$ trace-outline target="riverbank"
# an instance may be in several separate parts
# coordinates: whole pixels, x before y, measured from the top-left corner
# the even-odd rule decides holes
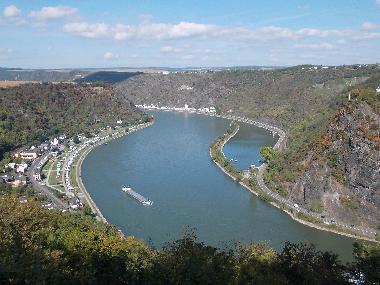
[[[271,205],[283,211],[287,214],[294,220],[305,225],[316,229],[330,232],[349,237],[374,242],[378,242],[374,238],[358,233],[353,232],[351,228],[347,225],[337,223],[333,225],[325,225],[318,215],[309,212],[305,209],[303,209],[291,203],[270,190],[265,184],[263,178],[263,174],[265,171],[267,166],[264,162],[253,174],[257,183],[255,185],[250,179],[238,177],[226,169],[225,165],[217,161],[212,153],[212,149],[215,145],[213,144],[210,148],[210,156],[216,165],[227,175],[246,189]],[[223,148],[226,143],[237,134],[239,128],[237,127],[230,135],[225,134],[222,143],[215,143],[222,155],[225,161],[228,161],[223,151]],[[274,147],[278,149],[282,147],[285,139],[285,132],[282,132],[279,139]],[[251,120],[246,119],[241,120],[246,123],[250,123]],[[315,223],[308,221],[308,219],[317,221]],[[251,186],[250,185],[258,186],[256,188]],[[235,118],[243,119],[240,117],[235,117]],[[356,230],[360,232],[362,230],[358,229]]]
[[[146,128],[152,125],[154,122],[153,120],[152,122],[140,124],[129,128],[128,131],[120,132],[116,132],[111,135],[107,136],[107,138],[90,145],[82,151],[77,159],[75,170],[75,174],[74,178],[80,190],[83,194],[88,206],[91,208],[92,212],[96,214],[96,218],[100,221],[104,223],[108,223],[106,219],[103,215],[98,207],[91,197],[83,183],[81,173],[81,167],[84,160],[89,153],[95,148],[108,142],[112,140],[117,139],[135,132],[142,129]]]

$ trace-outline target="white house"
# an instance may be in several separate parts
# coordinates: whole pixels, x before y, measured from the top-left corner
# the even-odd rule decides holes
[[[16,173],[25,173],[26,168],[27,170],[28,165],[25,163],[21,163],[23,164],[18,164],[16,169]]]
[[[16,167],[16,163],[9,163],[5,165],[5,168],[15,169]]]
[[[59,144],[59,140],[56,138],[55,138],[51,141],[51,145],[54,146],[58,146]]]

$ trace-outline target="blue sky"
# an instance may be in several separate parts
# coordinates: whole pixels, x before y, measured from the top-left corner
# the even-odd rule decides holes
[[[281,65],[312,64],[335,65],[357,63],[373,63],[380,62],[380,0],[316,0],[312,1],[280,0],[257,1],[253,0],[218,1],[198,0],[149,0],[129,1],[125,0],[103,1],[91,0],[69,1],[12,1],[0,0],[0,66],[32,68],[114,67],[128,66],[133,67],[166,66],[178,67],[191,66]]]

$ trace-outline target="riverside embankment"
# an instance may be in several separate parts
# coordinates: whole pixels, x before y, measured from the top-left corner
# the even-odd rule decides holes
[[[95,143],[90,145],[81,152],[78,157],[75,169],[75,177],[74,179],[79,188],[81,193],[83,193],[83,197],[86,201],[88,206],[91,208],[92,212],[96,214],[96,218],[101,222],[108,223],[107,219],[104,216],[96,204],[87,190],[82,180],[82,164],[87,155],[95,148],[108,142],[112,140],[117,139],[135,132],[142,129],[146,128],[152,125],[154,122],[153,120],[152,122],[140,124],[129,128],[128,131],[117,131],[103,139]]]

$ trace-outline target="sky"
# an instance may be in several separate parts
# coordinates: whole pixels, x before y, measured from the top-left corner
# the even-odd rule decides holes
[[[108,1],[88,0],[65,1],[19,0],[0,0],[0,67],[40,68],[140,67],[188,67],[243,66],[261,65],[268,66],[288,66],[302,64],[311,64],[334,65],[380,62],[380,0],[268,0],[264,1],[248,0],[133,0],[112,0]]]

